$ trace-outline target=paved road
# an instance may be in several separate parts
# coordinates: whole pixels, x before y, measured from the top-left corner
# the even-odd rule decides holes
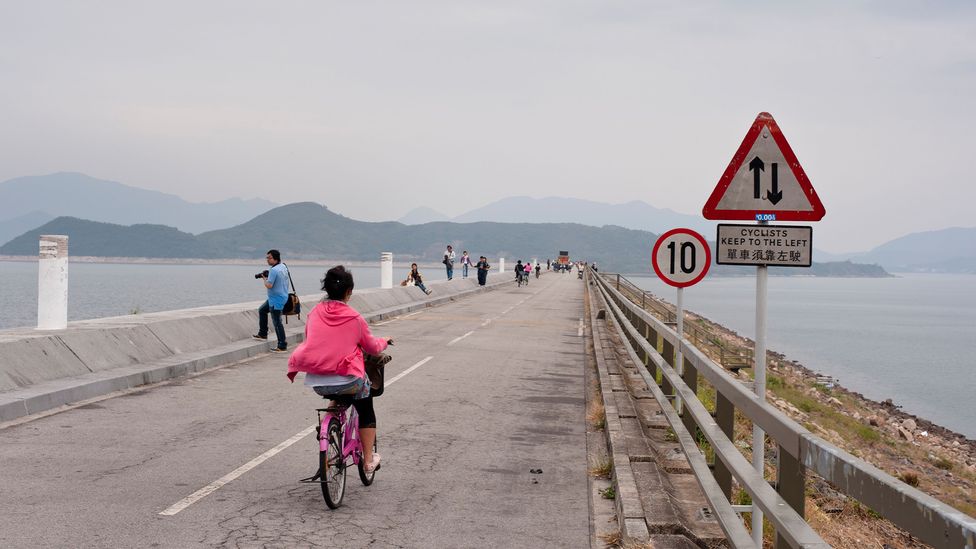
[[[390,386],[377,403],[379,442],[384,464],[373,486],[363,488],[352,470],[344,507],[336,511],[327,510],[318,487],[296,482],[314,472],[318,452],[314,435],[305,437],[171,517],[160,513],[309,427],[321,400],[299,383],[289,384],[285,377],[286,357],[270,355],[190,378],[101,401],[0,431],[0,547],[317,547],[585,547],[589,546],[584,422],[583,345],[578,329],[582,310],[581,282],[574,276],[550,274],[522,288],[507,287],[375,326],[374,333],[396,338],[387,380],[432,357]]]

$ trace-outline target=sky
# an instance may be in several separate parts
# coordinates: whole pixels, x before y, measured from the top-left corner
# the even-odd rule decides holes
[[[372,221],[395,219],[422,205],[453,216],[508,196],[564,196],[617,204],[635,200],[697,216],[759,111],[773,114],[826,208],[826,217],[813,225],[816,247],[835,253],[865,250],[910,232],[975,225],[976,2],[824,1],[820,2],[506,1],[202,2],[0,1],[0,180],[69,170],[198,201],[261,197],[279,203],[314,201],[348,217]]]

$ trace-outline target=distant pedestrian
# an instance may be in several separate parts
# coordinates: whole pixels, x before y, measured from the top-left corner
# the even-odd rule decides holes
[[[451,245],[447,245],[444,255],[443,262],[446,268],[447,279],[452,281],[453,275],[453,267],[455,260],[456,256]]]
[[[408,274],[406,282],[413,282],[413,284],[429,295],[433,292],[426,288],[422,281],[422,277],[419,272],[417,263],[411,263],[411,270]]]
[[[541,263],[537,263],[535,267],[535,272],[536,278],[539,278],[540,277],[541,267]]]
[[[460,260],[462,267],[462,277],[467,279],[468,275],[469,267],[473,265],[471,258],[466,250],[462,254],[461,260]]]
[[[488,271],[490,270],[490,266],[485,256],[480,256],[478,263],[476,265],[478,281],[479,285],[484,286],[486,285]]]
[[[551,259],[547,259],[547,270],[548,272],[551,268]]]

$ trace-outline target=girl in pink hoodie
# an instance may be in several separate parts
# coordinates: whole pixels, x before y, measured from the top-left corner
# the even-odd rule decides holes
[[[323,396],[351,396],[359,417],[359,426],[367,471],[371,471],[380,465],[380,455],[373,452],[376,428],[376,420],[372,399],[369,393],[370,385],[365,373],[364,353],[379,354],[391,344],[393,339],[374,337],[371,333],[365,319],[354,309],[347,304],[352,295],[354,284],[352,274],[340,265],[329,270],[324,279],[322,288],[327,294],[327,299],[317,304],[308,315],[305,332],[305,340],[293,353],[289,359],[287,375],[292,382],[298,372],[305,372],[304,384],[313,388],[316,393]]]

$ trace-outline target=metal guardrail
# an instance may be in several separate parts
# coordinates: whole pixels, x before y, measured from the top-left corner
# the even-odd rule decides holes
[[[694,438],[700,432],[715,450],[714,477],[722,492],[720,500],[699,480],[708,497],[717,501],[716,514],[724,530],[734,477],[764,512],[777,533],[777,543],[798,547],[828,546],[803,519],[806,470],[811,470],[830,482],[842,493],[865,504],[874,511],[919,539],[935,547],[976,549],[976,520],[895,478],[814,435],[774,407],[759,400],[749,387],[733,377],[687,339],[679,341],[673,328],[626,297],[616,286],[618,280],[592,275],[623,339],[630,341],[627,351],[636,364],[644,364],[648,370],[639,369],[652,391],[657,385],[657,372],[661,373],[661,395],[678,394],[684,404],[682,414],[665,414],[676,433],[680,430]],[[736,409],[765,431],[778,447],[777,477],[775,487],[756,471],[734,444],[732,438]],[[699,373],[716,390],[716,409],[713,415],[696,397]],[[673,367],[677,349],[682,353],[684,366],[681,374]],[[730,529],[726,533],[733,544],[740,537]]]

